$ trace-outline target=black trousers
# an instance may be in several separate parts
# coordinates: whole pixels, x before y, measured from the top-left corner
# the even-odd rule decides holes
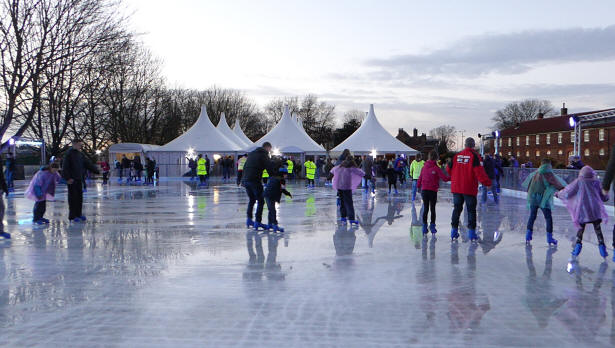
[[[241,183],[243,173],[242,169],[241,171],[237,171],[237,179],[236,183],[238,187]]]
[[[69,215],[69,220],[82,216],[83,190],[83,182],[80,180],[76,180],[71,184],[67,185],[68,187],[68,193]]]
[[[341,199],[340,202],[340,214],[342,218],[347,218],[350,220],[355,220],[355,212],[353,202],[352,194],[352,190],[338,190]]]
[[[46,200],[42,200],[44,201],[39,201],[35,202],[33,210],[33,221],[37,221],[42,219],[43,218],[46,211]]]
[[[268,210],[268,224],[271,225],[276,225],[278,224],[277,219],[276,202],[274,201],[269,197],[264,197]]]
[[[593,224],[593,225],[597,238],[599,244],[604,244],[604,238],[601,229],[601,224],[602,220],[600,219],[589,223]],[[577,238],[576,243],[581,244],[582,244],[582,241],[586,223],[580,223],[581,227],[577,232]]]
[[[423,224],[426,225],[427,223],[428,212],[431,211],[431,221],[430,219],[431,224],[435,224],[436,220],[436,209],[437,195],[437,191],[426,190],[422,190],[421,194],[423,202],[423,214],[422,218],[423,220]]]

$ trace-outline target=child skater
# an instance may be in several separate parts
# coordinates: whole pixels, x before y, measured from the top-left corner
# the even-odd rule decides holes
[[[268,213],[268,222],[267,229],[273,229],[274,232],[284,232],[284,229],[278,225],[276,208],[275,204],[280,202],[282,193],[292,198],[292,195],[285,188],[285,179],[288,173],[287,168],[282,166],[279,169],[278,173],[269,177],[267,185],[264,192],[264,198],[267,205]]]
[[[33,212],[33,222],[40,225],[49,223],[50,221],[44,217],[46,210],[46,203],[47,199],[54,199],[55,193],[56,183],[61,179],[58,173],[59,167],[58,163],[53,163],[40,169],[33,177],[25,193],[25,196],[30,199],[35,201]]]
[[[331,172],[333,175],[333,188],[338,191],[340,198],[340,213],[341,217],[340,222],[345,223],[349,220],[350,224],[360,224],[355,218],[355,214],[352,196],[352,192],[357,188],[365,174],[362,170],[357,167],[353,157],[348,149],[345,149],[342,154],[344,157],[343,161],[338,165],[332,168]]]
[[[395,170],[394,165],[392,161],[389,161],[387,166],[386,173],[388,181],[388,193],[390,196],[391,192],[391,187],[395,188],[394,189],[394,192],[397,196],[398,192],[396,184],[398,175],[398,172]]]
[[[572,252],[573,259],[580,254],[582,247],[582,241],[585,225],[589,223],[593,224],[597,237],[600,255],[605,259],[608,255],[605,245],[603,235],[601,229],[601,222],[607,222],[608,217],[603,202],[608,201],[608,196],[603,193],[601,189],[601,184],[597,177],[595,172],[591,167],[586,165],[579,172],[579,177],[555,195],[564,201],[572,218],[575,225],[578,229],[576,243]]]
[[[538,208],[542,210],[546,222],[547,242],[550,245],[557,245],[557,240],[552,237],[553,229],[553,223],[551,211],[552,205],[552,199],[555,193],[565,187],[566,182],[553,173],[551,162],[549,159],[543,159],[539,168],[528,176],[522,184],[527,190],[527,206],[531,212],[527,222],[526,245],[531,243],[534,223],[537,217]]]
[[[431,151],[428,156],[428,160],[422,168],[418,179],[417,186],[421,189],[421,193],[423,202],[422,227],[422,231],[424,236],[428,234],[427,221],[428,212],[431,210],[431,222],[429,226],[429,229],[434,236],[437,231],[435,226],[436,218],[436,210],[437,194],[439,187],[440,180],[446,181],[450,181],[450,176],[444,173],[437,163],[438,157],[439,157],[436,151]]]

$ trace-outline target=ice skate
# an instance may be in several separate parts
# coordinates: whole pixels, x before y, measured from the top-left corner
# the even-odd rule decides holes
[[[533,231],[529,229],[526,232],[526,238],[525,236],[526,244],[529,245],[532,239]]]
[[[251,228],[254,226],[254,222],[251,218],[247,218],[246,223],[246,227]]]
[[[51,221],[45,218],[41,218],[41,219],[45,224],[49,224],[50,222]]]
[[[558,241],[557,240],[553,238],[553,234],[551,233],[547,233],[547,242],[549,246],[554,245],[552,246],[557,246]]]
[[[349,222],[351,226],[353,225],[357,225],[357,226],[359,225],[359,221],[357,220],[349,220]]]
[[[259,230],[259,228],[262,228],[264,230],[268,230],[269,228],[269,226],[260,222],[254,222],[254,230]]]
[[[11,235],[9,233],[5,232],[0,232],[0,237],[4,238],[5,239],[11,239]]]
[[[274,232],[279,233],[284,233],[284,228],[283,228],[276,224],[272,225],[270,225]]]
[[[582,248],[582,244],[577,242],[571,254],[573,259],[577,257],[581,252]]]
[[[83,215],[78,218],[82,221],[86,221],[87,220],[85,216],[83,216]]]
[[[33,224],[39,225],[43,225],[46,223],[41,219],[37,220],[33,220]]]
[[[606,259],[608,257],[608,253],[606,249],[606,247],[604,243],[600,244],[599,245],[599,251],[601,256]]]
[[[425,224],[423,224],[422,227],[422,233],[424,237],[426,237],[428,233],[428,226]]]
[[[437,232],[437,230],[435,224],[430,224],[429,227],[429,229],[434,236]]]
[[[346,224],[347,222],[347,218],[343,217],[341,218],[339,219],[341,220],[339,220],[341,224]]]
[[[397,189],[395,189],[394,194],[397,195],[399,194]]]
[[[475,229],[469,229],[468,232],[468,239],[472,242],[478,241],[478,236]]]
[[[452,228],[451,231],[451,241],[457,241],[459,237],[458,228]]]

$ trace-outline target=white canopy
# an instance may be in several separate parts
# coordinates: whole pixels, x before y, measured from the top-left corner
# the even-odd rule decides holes
[[[246,147],[249,147],[254,145],[254,144],[245,134],[242,130],[240,126],[239,119],[237,118],[234,126],[233,131],[238,138],[242,140],[246,145]]]
[[[109,147],[109,153],[145,153],[149,151],[154,151],[161,147],[158,145],[145,144],[133,143],[117,143],[119,144],[114,144]]]
[[[217,152],[224,153],[237,152],[241,151],[241,147],[230,140],[215,127],[210,120],[207,114],[205,105],[202,104],[200,116],[193,126],[184,133],[175,139],[155,150],[163,152],[184,152],[192,149],[197,152]]]
[[[301,129],[297,123],[291,116],[290,111],[288,106],[285,106],[282,117],[276,126],[268,133],[263,137],[254,143],[258,146],[267,141],[271,143],[273,147],[278,149],[282,153],[297,153],[320,154],[324,153],[327,151],[312,139],[309,136],[305,131]]]
[[[252,144],[248,144],[238,137],[228,125],[226,119],[224,111],[221,115],[219,122],[216,128],[225,136],[234,143],[238,145],[240,148],[244,148],[249,146]]]
[[[332,150],[334,152],[342,152],[345,148],[355,153],[371,153],[375,151],[377,154],[396,153],[415,154],[419,152],[409,147],[394,137],[384,129],[375,116],[373,104],[370,104],[370,108],[367,116],[364,120],[359,128],[349,137]]]

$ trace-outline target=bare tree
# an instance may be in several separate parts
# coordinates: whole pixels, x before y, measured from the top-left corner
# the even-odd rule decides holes
[[[447,125],[441,125],[441,126],[431,129],[429,133],[431,137],[439,140],[439,145],[438,150],[440,154],[446,153],[455,146],[455,127]]]
[[[495,123],[495,129],[503,129],[513,127],[518,123],[530,120],[536,119],[540,113],[545,117],[551,117],[555,115],[555,111],[550,101],[534,99],[527,99],[520,102],[515,102],[507,104],[504,108],[496,111],[495,115],[492,119]]]
[[[348,123],[352,121],[355,121],[360,125],[364,119],[366,115],[367,114],[363,111],[355,109],[353,109],[345,112],[342,118],[342,124],[344,124]]]

